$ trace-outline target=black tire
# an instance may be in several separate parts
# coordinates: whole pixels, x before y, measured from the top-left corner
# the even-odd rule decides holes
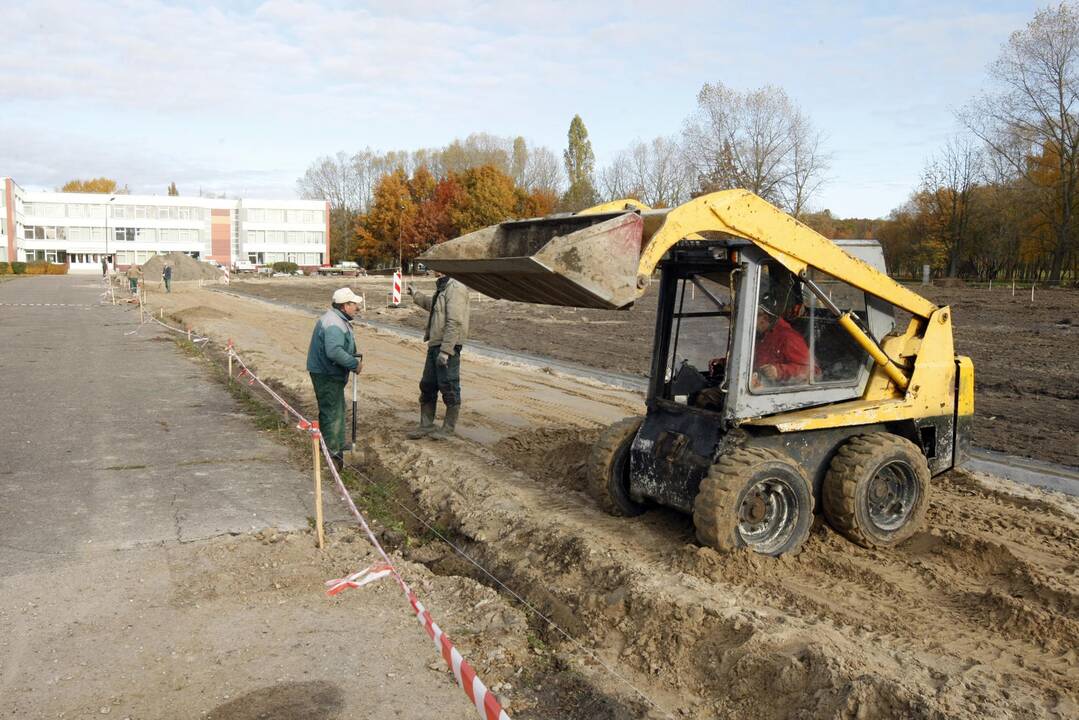
[[[832,461],[823,485],[823,509],[830,525],[856,544],[869,548],[883,548],[892,547],[910,538],[923,524],[928,505],[931,476],[926,459],[920,449],[911,441],[896,435],[881,432],[853,437],[841,446]]]
[[[615,423],[603,431],[593,447],[590,457],[588,469],[588,490],[606,512],[618,516],[632,517],[642,514],[647,508],[631,499],[628,492],[629,476],[629,449],[643,421],[643,417],[629,417]]]
[[[723,455],[709,470],[695,499],[693,515],[698,541],[723,553],[744,547],[764,555],[775,556],[796,553],[808,536],[813,523],[813,497],[809,480],[801,467],[779,452],[764,448],[742,447]]]

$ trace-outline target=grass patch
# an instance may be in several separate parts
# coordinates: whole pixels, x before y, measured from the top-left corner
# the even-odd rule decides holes
[[[118,465],[114,466],[110,466],[105,468],[105,470],[112,470],[121,471],[128,470],[145,469],[149,466],[145,465]]]
[[[225,386],[231,396],[259,430],[273,434],[275,439],[288,447],[290,463],[310,474],[312,463],[312,447],[310,436],[297,430],[294,419],[286,415],[281,407],[261,392],[249,387],[246,383],[228,377],[227,362],[223,354],[190,341],[183,337],[178,337],[173,340],[184,354],[204,364],[212,377]],[[391,478],[370,479],[360,476],[352,468],[345,468],[341,473],[342,480],[357,506],[369,520],[395,532],[406,545],[422,544],[436,538],[427,531],[418,535],[409,532],[406,513],[398,506],[402,490],[400,483]],[[331,489],[327,490],[327,482],[332,487],[332,479],[323,467],[324,497],[335,497],[336,493]],[[275,391],[281,394],[295,407],[300,408],[300,403],[276,386]]]

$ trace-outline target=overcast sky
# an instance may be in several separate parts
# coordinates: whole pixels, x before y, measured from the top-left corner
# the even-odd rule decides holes
[[[982,1],[865,3],[588,2],[397,0],[390,2],[204,2],[0,0],[0,172],[27,188],[53,189],[72,177],[110,175],[137,192],[161,193],[175,180],[183,195],[209,191],[256,197],[294,197],[296,179],[317,156],[369,147],[385,150],[437,146],[476,131],[524,137],[561,152],[572,115],[582,115],[600,165],[636,139],[679,133],[705,81],[747,90],[771,83],[785,89],[825,134],[833,158],[829,182],[813,204],[841,216],[884,216],[908,196],[926,162],[958,128],[954,112],[986,83],[986,69],[1010,34],[1028,23],[1039,3]]]

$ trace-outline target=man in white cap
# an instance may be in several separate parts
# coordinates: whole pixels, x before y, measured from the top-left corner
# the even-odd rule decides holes
[[[357,313],[361,298],[348,288],[340,288],[333,293],[331,309],[321,316],[316,323],[310,343],[307,359],[307,368],[312,380],[318,405],[320,430],[335,461],[340,467],[345,446],[345,402],[344,391],[350,373],[359,373],[362,368],[362,354],[358,353],[351,325],[351,321]]]

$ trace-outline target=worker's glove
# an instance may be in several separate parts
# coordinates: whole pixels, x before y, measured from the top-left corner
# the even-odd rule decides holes
[[[363,363],[363,357],[362,353],[355,353],[354,356],[357,361],[357,365],[352,371],[353,373],[358,374],[361,372]]]
[[[413,284],[412,283],[408,283],[406,289],[406,291],[409,296],[413,296],[415,293],[415,288]]]
[[[442,367],[447,367],[450,358],[450,354],[444,351],[441,351],[438,356],[437,360],[437,364]]]

